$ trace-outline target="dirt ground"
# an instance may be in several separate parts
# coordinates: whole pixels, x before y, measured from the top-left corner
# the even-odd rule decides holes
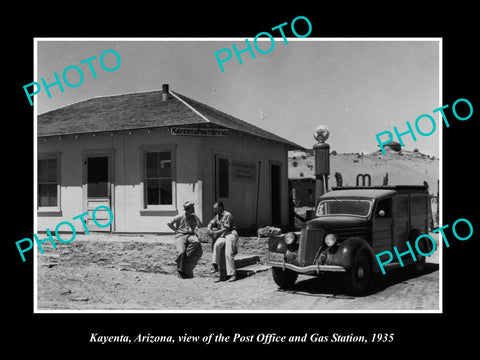
[[[75,310],[116,310],[139,311],[178,310],[210,311],[225,310],[283,311],[292,310],[322,311],[401,310],[439,310],[439,277],[438,250],[428,259],[425,271],[418,276],[412,277],[401,269],[388,271],[386,275],[379,274],[374,277],[372,291],[365,296],[355,297],[345,295],[339,277],[329,274],[318,277],[300,275],[292,291],[281,291],[274,282],[270,270],[260,272],[233,282],[215,282],[216,276],[209,273],[211,261],[211,244],[203,243],[203,255],[194,271],[195,277],[191,279],[181,279],[176,276],[173,236],[96,234],[78,235],[71,244],[58,244],[57,250],[45,245],[45,254],[37,253],[37,310]],[[259,255],[261,262],[265,262],[267,254],[266,239],[254,237],[239,237],[239,254]]]

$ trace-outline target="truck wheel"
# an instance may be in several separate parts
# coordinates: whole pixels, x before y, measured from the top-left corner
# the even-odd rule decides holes
[[[283,270],[282,268],[274,267],[272,267],[273,278],[276,284],[282,289],[287,289],[292,287],[297,279],[298,275],[297,273],[288,269]]]
[[[346,289],[349,294],[358,295],[365,293],[369,286],[372,274],[372,269],[370,259],[368,255],[363,252],[356,258],[353,264],[346,272],[343,276],[344,285]]]
[[[417,252],[416,257],[418,259],[411,264],[407,266],[408,270],[409,271],[411,275],[417,275],[424,271],[425,267],[426,259],[426,257],[421,255]],[[426,242],[422,239],[423,240],[419,243],[421,252],[425,253],[429,253],[429,249]],[[423,235],[423,233],[418,233],[417,236]]]

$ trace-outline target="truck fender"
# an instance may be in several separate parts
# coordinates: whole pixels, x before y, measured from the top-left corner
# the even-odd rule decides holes
[[[359,254],[364,251],[369,254],[372,266],[372,271],[375,272],[379,270],[378,263],[374,262],[375,256],[373,250],[371,247],[364,239],[356,237],[352,237],[345,240],[339,244],[338,248],[335,253],[327,263],[333,265],[339,265],[349,269]]]

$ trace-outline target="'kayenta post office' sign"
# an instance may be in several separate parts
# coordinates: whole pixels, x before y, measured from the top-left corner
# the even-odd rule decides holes
[[[230,129],[214,128],[189,128],[171,127],[169,130],[171,135],[180,136],[202,136],[225,137],[230,137]]]

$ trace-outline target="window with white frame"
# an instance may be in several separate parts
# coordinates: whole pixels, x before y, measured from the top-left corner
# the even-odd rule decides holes
[[[38,204],[38,208],[59,208],[59,157],[55,155],[39,155],[37,166],[37,176],[38,194],[37,200]]]
[[[144,171],[144,207],[148,209],[159,209],[173,207],[175,202],[175,170],[174,166],[175,162],[175,153],[172,148],[162,147],[144,147],[143,155]]]

